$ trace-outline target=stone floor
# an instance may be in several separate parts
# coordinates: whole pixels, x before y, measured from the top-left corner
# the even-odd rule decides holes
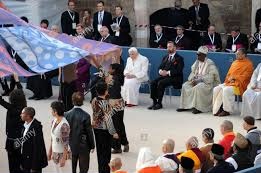
[[[185,112],[179,113],[175,111],[178,106],[179,101],[179,97],[171,97],[171,104],[168,96],[166,99],[164,105],[164,109],[156,111],[147,110],[147,106],[151,105],[148,94],[140,94],[140,106],[132,108],[127,108],[125,111],[125,122],[128,139],[130,143],[130,152],[116,155],[114,155],[123,159],[123,169],[128,170],[128,172],[135,172],[136,161],[139,149],[141,147],[147,146],[151,148],[157,158],[161,153],[161,143],[166,138],[172,138],[176,141],[175,152],[179,152],[185,150],[185,141],[191,136],[198,136],[201,145],[201,132],[204,128],[209,127],[213,128],[215,131],[215,142],[222,137],[219,131],[219,126],[222,121],[226,119],[231,120],[234,125],[235,132],[239,132],[245,134],[244,130],[242,128],[242,121],[239,115],[235,114],[228,117],[214,117],[209,113],[205,113],[198,115],[194,115],[189,112]],[[50,140],[50,125],[52,118],[50,111],[50,103],[57,99],[58,88],[54,86],[54,96],[48,100],[34,101],[28,101],[28,106],[33,106],[36,110],[36,118],[42,122],[46,147],[49,148]],[[8,172],[8,164],[6,152],[4,148],[5,140],[5,120],[6,110],[0,106],[0,172],[4,173]],[[97,162],[96,153],[91,154],[90,169],[91,173],[97,172]],[[83,107],[87,112],[92,113],[89,101],[89,97],[87,94],[85,104]],[[55,172],[51,162],[48,167],[44,169],[43,173],[51,173]],[[261,129],[261,121],[257,121],[257,126]],[[28,98],[31,94],[27,89],[26,91],[25,91]],[[67,165],[67,172],[70,173],[71,171]]]

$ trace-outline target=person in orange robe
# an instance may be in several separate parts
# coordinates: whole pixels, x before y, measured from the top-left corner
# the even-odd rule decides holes
[[[228,72],[224,83],[219,85],[218,86],[214,88],[213,95],[213,112],[214,116],[227,116],[234,111],[233,107],[235,100],[235,95],[239,95],[242,96],[244,92],[247,88],[248,83],[249,84],[253,71],[254,68],[252,63],[247,57],[247,53],[245,49],[244,48],[240,48],[236,53],[236,59],[232,64]]]
[[[150,149],[150,148],[145,147],[140,149],[137,161],[136,166],[137,173],[161,173],[161,171],[160,167],[156,164],[152,153]]]
[[[110,168],[112,173],[128,173],[125,171],[121,170],[122,164],[122,163],[121,159],[117,157],[118,158],[112,158],[109,164]]]

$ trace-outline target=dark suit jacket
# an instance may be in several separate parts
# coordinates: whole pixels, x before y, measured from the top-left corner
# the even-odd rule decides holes
[[[80,108],[74,108],[69,111],[65,113],[65,117],[67,120],[70,126],[70,137],[69,144],[73,155],[74,154],[78,154],[79,152],[88,154],[92,148],[93,150],[95,146],[94,142],[94,138],[91,123],[91,119],[89,114]]]
[[[132,39],[130,35],[129,36],[130,30],[130,26],[129,21],[127,17],[123,16],[120,24],[120,33],[119,37],[115,37],[116,38],[116,42],[115,44],[122,46],[130,46],[132,42]],[[116,17],[113,19],[113,23],[117,23],[116,22],[117,17]],[[120,21],[120,18],[122,17],[119,17],[118,21]],[[114,35],[115,36],[115,32]]]
[[[72,23],[76,23],[76,25],[79,24],[79,14],[76,12],[74,12],[75,18],[73,22],[72,20],[68,12],[69,11],[66,11],[62,13],[61,18],[61,22],[62,32],[67,34],[70,35],[76,35],[76,29],[73,29],[72,27]]]
[[[179,41],[180,42],[176,43],[176,46],[178,50],[191,50],[191,41],[188,37],[184,35]],[[175,41],[176,37],[173,41],[175,44]]]
[[[40,170],[48,165],[47,156],[44,140],[43,135],[41,122],[37,121],[39,120],[34,119],[28,130],[26,134],[23,138],[22,153],[22,165],[23,169],[28,170]],[[23,128],[22,133],[23,135],[24,129],[24,128]]]
[[[154,41],[158,38],[156,38],[156,34],[154,31],[150,37],[149,43],[151,48],[166,48],[168,40],[167,39],[163,33],[163,35],[161,39],[160,39],[158,43]]]
[[[216,49],[220,48],[218,49],[222,50],[222,42],[221,37],[219,33],[215,33],[214,44],[216,47]],[[202,41],[201,45],[212,45],[211,41],[208,35],[208,33],[205,33],[203,37],[202,36]]]
[[[180,89],[182,87],[183,79],[183,72],[184,64],[183,57],[182,57],[176,53],[170,62],[168,59],[169,59],[169,55],[164,56],[162,62],[159,67],[159,70],[163,70],[170,71],[170,76],[168,76],[166,77],[175,78],[175,84],[173,84],[174,87],[178,89]]]
[[[258,40],[260,39],[259,38],[257,31],[254,35],[254,37],[255,41],[252,43],[250,43],[250,47],[251,53],[256,53],[258,52],[255,52],[256,47],[257,49],[258,43],[261,42],[261,41]],[[258,54],[260,54],[259,52]]]
[[[256,13],[255,22],[257,30],[258,32],[259,30],[259,25],[261,21],[261,8],[259,9],[258,9]]]
[[[103,41],[103,42],[108,43],[115,44],[115,37],[110,35],[111,36],[109,36],[104,40]],[[100,41],[103,39],[101,38],[98,40]]]
[[[196,14],[195,7],[194,5],[189,8],[189,11],[190,21],[194,22],[193,23],[193,28],[201,30],[207,30],[208,27],[210,23],[209,18],[210,15],[208,5],[203,3],[200,3],[199,14],[200,19],[201,17],[201,25],[196,26]]]
[[[102,22],[102,26],[106,26],[108,28],[111,35],[113,34],[112,30],[110,25],[112,24],[112,17],[111,13],[110,13],[106,11],[104,11],[103,21]],[[98,30],[98,12],[96,12],[95,14],[94,12],[93,22],[94,34],[95,40],[99,40],[101,38],[100,34]]]
[[[184,28],[188,28],[189,15],[188,10],[183,8],[179,9],[174,8],[174,9],[175,10],[171,9],[171,15],[172,17],[170,19],[172,24],[170,24],[170,25],[175,27],[179,25],[183,26]]]
[[[232,164],[229,163],[224,161],[220,161],[217,165],[211,168],[206,172],[209,173],[231,173],[235,172],[235,170]]]
[[[18,107],[5,101],[2,97],[1,95],[0,98],[0,105],[7,109],[6,120],[6,134],[7,136],[6,143],[5,147],[8,152],[11,152],[15,150],[15,149],[19,149],[21,147],[14,148],[14,140],[9,139],[7,138],[17,139],[15,138],[20,138],[22,137],[21,132],[23,128],[23,122],[21,119],[20,115],[23,108],[24,107]]]
[[[249,47],[249,44],[248,39],[246,34],[240,33],[240,35],[237,40],[236,40],[234,44],[242,44],[243,48],[244,47],[247,51]],[[232,36],[229,36],[227,40],[226,50],[227,49],[231,49],[233,44],[233,40]]]

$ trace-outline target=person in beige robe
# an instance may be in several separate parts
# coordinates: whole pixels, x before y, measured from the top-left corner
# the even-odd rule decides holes
[[[183,84],[181,93],[180,104],[180,108],[176,110],[179,112],[188,110],[192,109],[192,113],[196,114],[204,112],[208,112],[211,111],[212,106],[212,102],[213,88],[219,84],[220,84],[220,79],[218,70],[214,62],[211,60],[207,58],[208,48],[205,46],[201,46],[198,50],[197,55],[198,57],[196,61],[192,66],[191,70],[191,74],[189,76],[188,81]]]

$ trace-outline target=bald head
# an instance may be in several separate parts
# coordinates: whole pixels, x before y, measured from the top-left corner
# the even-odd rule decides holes
[[[174,151],[175,145],[175,141],[171,139],[165,139],[163,142],[163,144],[162,149],[163,153],[173,153]]]
[[[122,165],[121,159],[119,158],[112,158],[109,164],[110,167],[112,172],[114,172],[121,169]]]
[[[224,120],[221,125],[220,128],[222,129],[220,129],[222,134],[224,135],[225,134],[233,131],[233,123],[232,122],[228,120]]]
[[[197,148],[199,144],[197,137],[193,136],[189,138],[186,144],[187,150],[195,148]]]

